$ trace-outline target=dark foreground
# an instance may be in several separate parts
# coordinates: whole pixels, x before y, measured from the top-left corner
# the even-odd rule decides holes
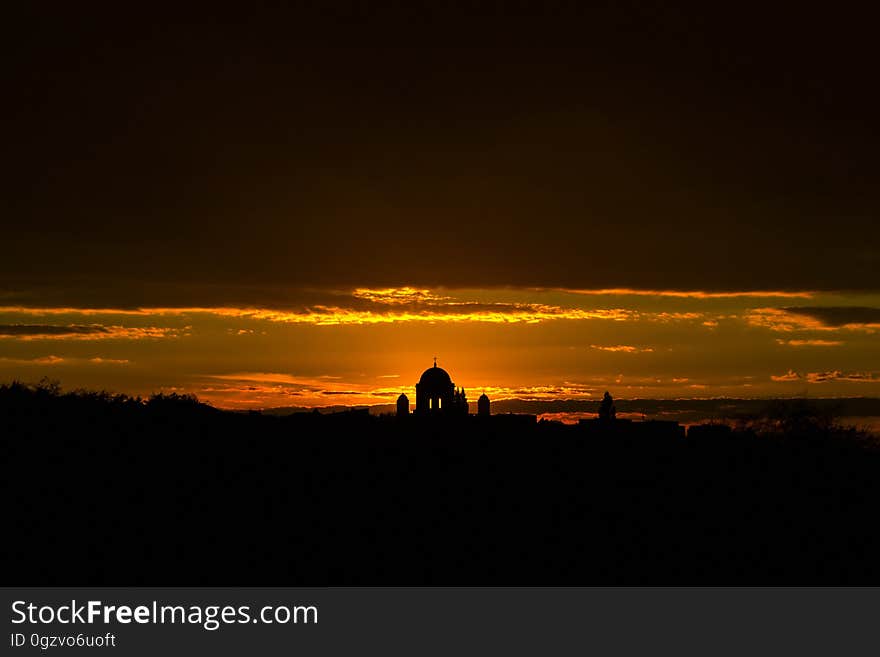
[[[780,431],[732,433],[709,431],[686,438],[664,430],[638,435],[613,425],[593,431],[550,424],[521,425],[503,420],[430,423],[358,415],[273,417],[224,413],[181,398],[157,398],[148,403],[99,395],[60,395],[50,390],[0,386],[0,425],[4,470],[4,580],[7,585],[66,585],[619,584],[820,584],[827,583],[880,584],[880,454],[863,443],[861,436],[800,417],[772,424]]]

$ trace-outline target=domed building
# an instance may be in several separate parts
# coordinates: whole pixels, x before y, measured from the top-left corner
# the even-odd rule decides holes
[[[419,415],[439,414],[448,415],[468,415],[468,406],[464,389],[457,390],[454,385],[449,374],[443,369],[438,367],[435,358],[433,367],[424,371],[416,385],[416,402],[415,413]]]

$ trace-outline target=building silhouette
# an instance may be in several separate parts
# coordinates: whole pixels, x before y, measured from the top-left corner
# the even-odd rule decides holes
[[[477,412],[478,416],[490,416],[490,401],[487,395],[484,392],[478,399],[477,406],[478,410]]]
[[[397,416],[405,416],[409,415],[409,402],[408,398],[405,394],[401,394],[398,398],[397,403]]]
[[[423,372],[416,386],[416,401],[415,414],[420,415],[442,415],[447,416],[468,414],[468,406],[466,394],[463,388],[457,389],[453,383],[449,374],[442,368],[438,367],[435,358],[433,366]]]

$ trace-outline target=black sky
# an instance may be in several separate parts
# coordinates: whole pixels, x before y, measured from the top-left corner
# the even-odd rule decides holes
[[[182,282],[217,286],[526,285],[708,289],[880,289],[877,65],[870,17],[838,5],[815,14],[804,8],[706,4],[687,8],[641,2],[594,5],[515,2],[377,6],[371,2],[254,11],[244,3],[231,13],[85,8],[69,3],[43,4],[10,18],[5,58],[4,252],[0,272],[5,292],[42,285],[69,290],[72,299],[105,287],[130,290],[132,302],[161,302],[161,290]]]

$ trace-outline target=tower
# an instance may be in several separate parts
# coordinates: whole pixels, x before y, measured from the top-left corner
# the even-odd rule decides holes
[[[487,395],[484,392],[478,399],[477,405],[478,407],[478,416],[485,417],[490,416],[490,401]]]
[[[405,394],[401,394],[397,400],[397,417],[405,416],[409,416],[409,402],[408,398]]]

